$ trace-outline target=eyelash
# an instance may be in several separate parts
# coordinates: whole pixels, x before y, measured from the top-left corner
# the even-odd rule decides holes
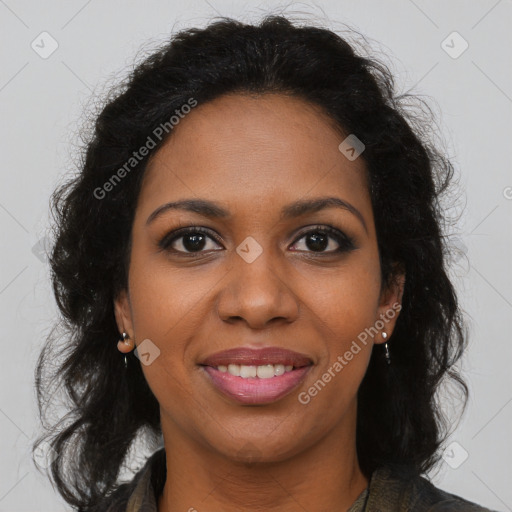
[[[303,238],[312,233],[319,233],[329,235],[338,243],[339,247],[334,250],[324,252],[316,251],[294,251],[297,252],[305,252],[320,255],[330,255],[353,251],[356,247],[354,239],[337,229],[330,226],[316,226],[311,229],[299,235],[291,245],[294,245]],[[221,244],[220,239],[207,228],[199,227],[193,227],[181,228],[166,234],[159,240],[158,245],[161,249],[180,256],[189,257],[201,254],[208,251],[195,251],[190,252],[178,251],[170,248],[173,242],[190,234],[203,234],[213,239],[217,244]]]

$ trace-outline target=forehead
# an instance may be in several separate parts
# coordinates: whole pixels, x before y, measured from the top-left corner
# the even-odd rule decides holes
[[[214,198],[229,204],[234,202],[253,207],[264,200],[281,203],[311,194],[315,196],[336,193],[360,203],[369,200],[366,182],[366,167],[361,157],[350,162],[337,148],[347,135],[321,108],[299,98],[280,94],[251,95],[247,94],[229,94],[195,107],[181,119],[164,145],[153,155],[148,164],[141,191],[139,204],[150,203],[154,205],[183,197],[197,196]]]

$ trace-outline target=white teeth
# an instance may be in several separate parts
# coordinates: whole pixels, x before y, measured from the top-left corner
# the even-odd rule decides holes
[[[294,365],[284,365],[280,364],[274,365],[269,364],[257,366],[253,365],[247,365],[229,364],[228,366],[220,365],[217,368],[219,371],[243,378],[252,378],[257,377],[263,379],[271,378],[275,376],[283,375],[286,372],[292,371]]]
[[[280,364],[276,365],[275,364],[274,371],[275,375],[278,376],[282,375],[286,372],[285,371],[284,365]]]
[[[266,379],[274,377],[275,372],[274,367],[273,365],[269,364],[268,365],[264,365],[260,366],[257,367],[257,374],[258,378],[262,379]]]
[[[247,378],[255,378],[257,373],[256,366],[251,366],[241,365],[240,368],[240,377]]]
[[[233,364],[229,364],[228,367],[228,373],[235,376],[240,376],[240,365]]]

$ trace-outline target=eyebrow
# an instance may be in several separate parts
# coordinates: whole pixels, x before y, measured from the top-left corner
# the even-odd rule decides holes
[[[307,214],[314,213],[326,208],[339,208],[348,211],[358,218],[368,234],[368,229],[364,218],[358,209],[348,202],[337,197],[320,197],[320,198],[301,200],[291,203],[282,208],[280,218],[281,221],[290,219]],[[222,219],[231,218],[230,212],[214,202],[204,199],[184,199],[163,204],[151,213],[145,224],[148,225],[165,212],[172,210],[181,210],[188,211],[199,214],[210,219]]]

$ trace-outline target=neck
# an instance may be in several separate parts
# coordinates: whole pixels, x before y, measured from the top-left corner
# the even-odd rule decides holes
[[[291,456],[273,456],[251,445],[259,455],[259,460],[250,462],[250,448],[247,444],[231,453],[243,454],[235,460],[191,438],[189,432],[185,433],[174,423],[161,416],[166,450],[167,476],[163,492],[158,499],[158,512],[194,511],[223,512],[250,512],[263,509],[272,512],[302,512],[312,510],[346,511],[368,485],[368,480],[360,470],[355,447],[355,427],[347,430],[344,426],[355,423],[347,418],[315,444]]]

